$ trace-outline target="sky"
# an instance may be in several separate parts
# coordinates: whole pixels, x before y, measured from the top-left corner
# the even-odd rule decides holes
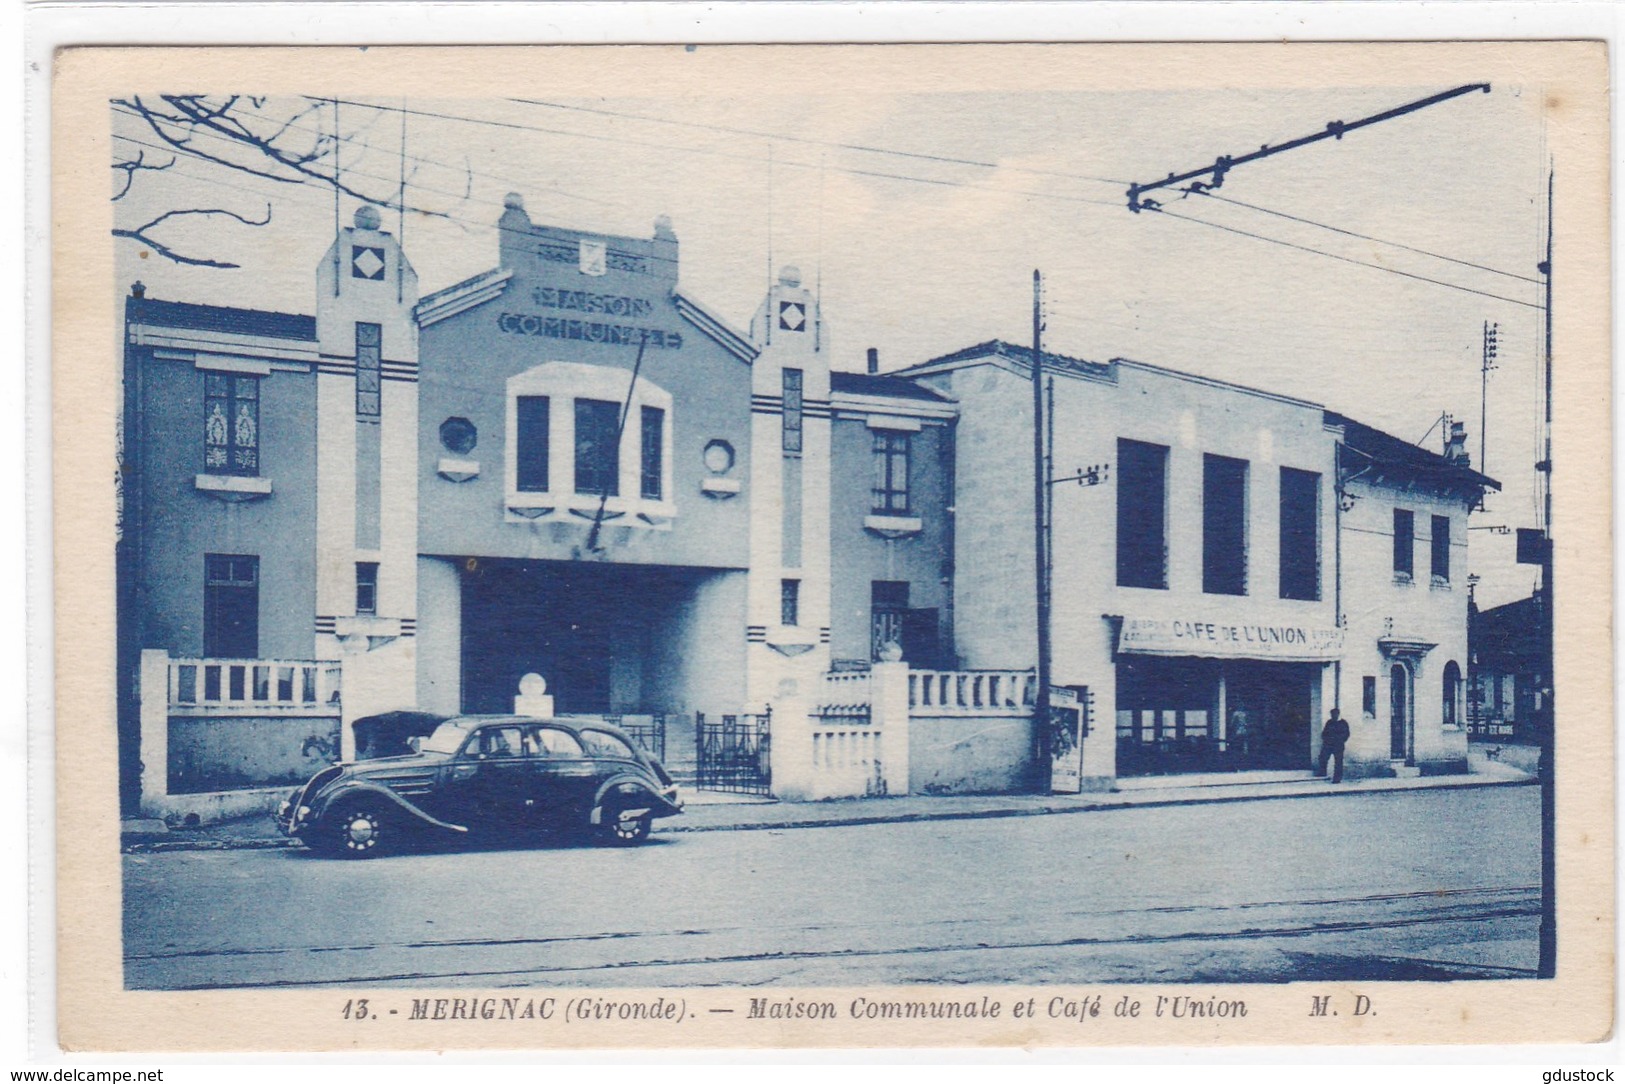
[[[336,108],[321,96],[239,101],[233,113],[260,132],[287,121],[283,142],[305,146],[338,128],[341,173],[361,189],[393,199],[401,175],[403,105],[408,204],[425,212],[406,215],[405,244],[426,294],[496,265],[496,222],[506,192],[520,192],[533,222],[647,238],[656,215],[670,215],[681,244],[683,290],[743,329],[776,269],[792,263],[820,293],[837,369],[860,370],[869,346],[891,370],[992,338],[1030,342],[1032,270],[1045,275],[1046,349],[1096,360],[1125,357],[1311,400],[1397,435],[1438,449],[1441,413],[1466,423],[1474,462],[1503,483],[1472,527],[1536,526],[1539,438],[1546,171],[1539,88],[1505,84],[1233,169],[1214,195],[1156,192],[1164,212],[1129,213],[1125,188],[1369,115],[1451,88],[1428,85],[1110,92],[965,92],[708,95],[701,86],[678,95],[480,100],[344,98]],[[314,271],[334,227],[332,192],[317,183],[277,183],[164,149],[146,122],[113,104],[113,160],[174,165],[135,173],[113,208],[114,227],[132,229],[171,209],[217,208],[271,223],[255,228],[219,215],[170,218],[150,235],[182,253],[240,264],[235,270],[178,266],[135,240],[114,239],[118,297],[138,278],[151,297],[306,313],[314,310]],[[1527,595],[1536,571],[1513,561],[1514,536],[1472,529],[1469,562],[1485,607]],[[1486,458],[1479,463],[1481,355],[1484,322],[1499,324],[1498,366],[1489,376]],[[218,154],[230,144],[199,134],[191,146]],[[338,211],[346,225],[359,201],[343,196]],[[123,190],[126,173],[113,170],[111,192]]]

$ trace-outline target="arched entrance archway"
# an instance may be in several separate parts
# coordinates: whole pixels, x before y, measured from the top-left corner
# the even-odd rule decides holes
[[[1396,662],[1390,668],[1390,757],[1410,761],[1411,755],[1412,712],[1411,675],[1409,669],[1404,663]]]

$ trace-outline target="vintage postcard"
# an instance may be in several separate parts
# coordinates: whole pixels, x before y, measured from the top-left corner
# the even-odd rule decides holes
[[[63,49],[55,67],[53,228],[60,1044],[71,1051],[567,1049],[585,1047],[1037,1046],[1592,1042],[1610,1034],[1615,970],[1607,59],[1601,42],[1419,44]]]

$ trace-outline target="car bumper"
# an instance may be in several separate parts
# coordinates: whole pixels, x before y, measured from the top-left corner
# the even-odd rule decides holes
[[[299,838],[310,824],[310,807],[294,805],[303,792],[297,792],[294,796],[281,802],[273,818],[280,832],[285,836],[292,838]]]

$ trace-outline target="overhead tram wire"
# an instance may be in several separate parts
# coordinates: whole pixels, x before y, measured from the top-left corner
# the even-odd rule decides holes
[[[141,147],[180,156],[214,166],[221,166],[221,161],[209,154],[146,141],[119,133],[112,133],[113,138]],[[281,181],[262,172],[245,168],[235,171],[279,186],[271,191],[287,192],[289,184],[295,189],[316,185],[325,192],[327,186],[314,177],[290,177]],[[406,186],[424,192],[451,197],[464,202],[495,207],[505,207],[503,201],[413,182],[409,179]],[[466,217],[448,211],[415,209],[418,213],[481,228],[491,226],[491,221]],[[345,175],[394,183],[396,178],[346,167]],[[199,182],[217,184],[264,196],[256,190],[210,178],[195,177]],[[476,170],[469,171],[474,176],[510,184],[505,178],[496,177]],[[201,133],[218,140],[230,141],[230,137],[207,132]],[[603,204],[609,202],[576,195],[575,198]],[[558,194],[567,194],[560,190],[550,189]]]
[[[1364,261],[1203,219],[1177,213],[1159,205],[1155,207],[1144,207],[1146,211],[1275,244],[1288,248],[1387,273],[1537,310],[1542,308],[1541,304],[1503,296],[1445,281]]]
[[[532,125],[418,109],[408,109],[413,116],[557,136],[700,155],[758,164],[767,161],[765,156],[726,151],[717,149],[665,143]],[[1119,202],[1019,189],[1008,189],[995,186],[848,167],[829,166],[829,170],[850,175],[902,181],[937,186],[978,190],[1121,209]],[[775,159],[775,166],[815,171],[820,168],[818,164]],[[340,99],[341,104],[391,111],[404,107]]]
[[[944,180],[933,177],[916,177],[909,174],[895,174],[836,166],[829,166],[830,171],[894,180],[947,187],[951,189],[972,189],[981,192],[993,192],[1067,203],[1082,203],[1116,209],[1119,205],[1108,200],[1090,200],[1090,198],[1056,192],[1035,192],[1029,189],[1000,189],[994,185],[969,184],[963,180]],[[528,128],[524,125],[515,125],[499,120],[485,120],[480,117],[460,117],[450,114],[438,114],[417,109],[405,109],[416,117],[430,117],[442,120],[459,120],[465,124],[488,125],[505,128],[515,128],[565,137],[579,137],[588,140],[622,141],[612,137],[604,137],[583,132],[567,132],[550,128]],[[732,154],[707,148],[689,148],[685,146],[655,145],[633,142],[638,146],[652,146],[658,150],[671,150],[695,154],[709,154],[751,163],[765,163],[767,159],[747,154]],[[169,153],[186,154],[206,163],[222,166],[207,154],[184,150],[165,145],[156,145],[115,133],[115,138]],[[408,187],[415,187],[423,192],[435,192],[441,195],[454,195],[459,198],[466,198],[467,202],[497,204],[493,201],[477,197],[468,197],[443,189],[437,189],[421,184],[408,184]],[[401,106],[376,106],[370,102],[355,102],[340,98],[341,104],[351,104],[381,111],[401,111]],[[480,226],[487,226],[486,221],[466,218],[443,211],[434,211],[434,215]],[[786,163],[781,159],[775,158],[775,166],[789,166],[795,169],[819,169],[818,164],[798,163]],[[474,168],[469,170],[474,176],[511,184],[519,184]],[[376,180],[393,180],[392,178],[349,169],[351,176],[366,177]],[[289,179],[279,184],[312,184],[315,179]],[[212,132],[206,132],[202,134],[220,140],[231,141],[231,137],[225,137]],[[119,110],[133,119],[140,119],[140,114]],[[589,200],[600,203],[604,201],[577,196],[578,200]],[[436,161],[439,166],[452,167]],[[275,182],[275,177],[264,177]],[[322,99],[322,101],[333,101],[333,99]],[[423,159],[423,161],[434,161],[434,159]],[[571,195],[560,191],[561,195]]]
[[[1536,285],[1542,285],[1541,280],[1450,256],[1400,242],[1385,239],[1219,195],[1205,189],[1189,189],[1195,194],[1239,207],[1328,230],[1339,234],[1390,246],[1463,266],[1480,270]]]
[[[1058,171],[1040,170],[972,159],[811,138],[701,122],[650,116],[605,109],[532,99],[510,98],[515,103],[688,128],[860,152],[895,156],[947,164],[964,165],[1101,183],[1121,188],[1129,183],[1121,180]]]
[[[487,172],[474,171],[465,164],[453,163],[423,155],[412,154],[405,157],[407,161],[438,167],[451,171],[473,173],[515,188],[523,187],[527,183]],[[555,195],[602,206],[608,205],[610,201],[567,191],[556,186],[549,186],[548,191]],[[413,186],[422,191],[471,199],[459,193],[418,183]],[[318,127],[290,122],[283,127],[320,135],[329,134]],[[199,129],[196,133],[218,141],[237,144],[232,137],[205,129]],[[114,111],[138,120],[147,120],[142,115],[123,107],[114,106]],[[379,180],[391,178],[346,169],[347,173]],[[404,120],[408,112],[398,107],[389,108],[370,106],[383,112],[399,112]],[[342,142],[357,142],[358,134],[340,136]],[[228,110],[228,114],[241,121],[249,114]],[[175,148],[167,145],[156,149],[174,152]],[[342,103],[369,107],[364,103],[354,103],[341,99]],[[309,100],[331,103],[333,99],[313,99]]]

